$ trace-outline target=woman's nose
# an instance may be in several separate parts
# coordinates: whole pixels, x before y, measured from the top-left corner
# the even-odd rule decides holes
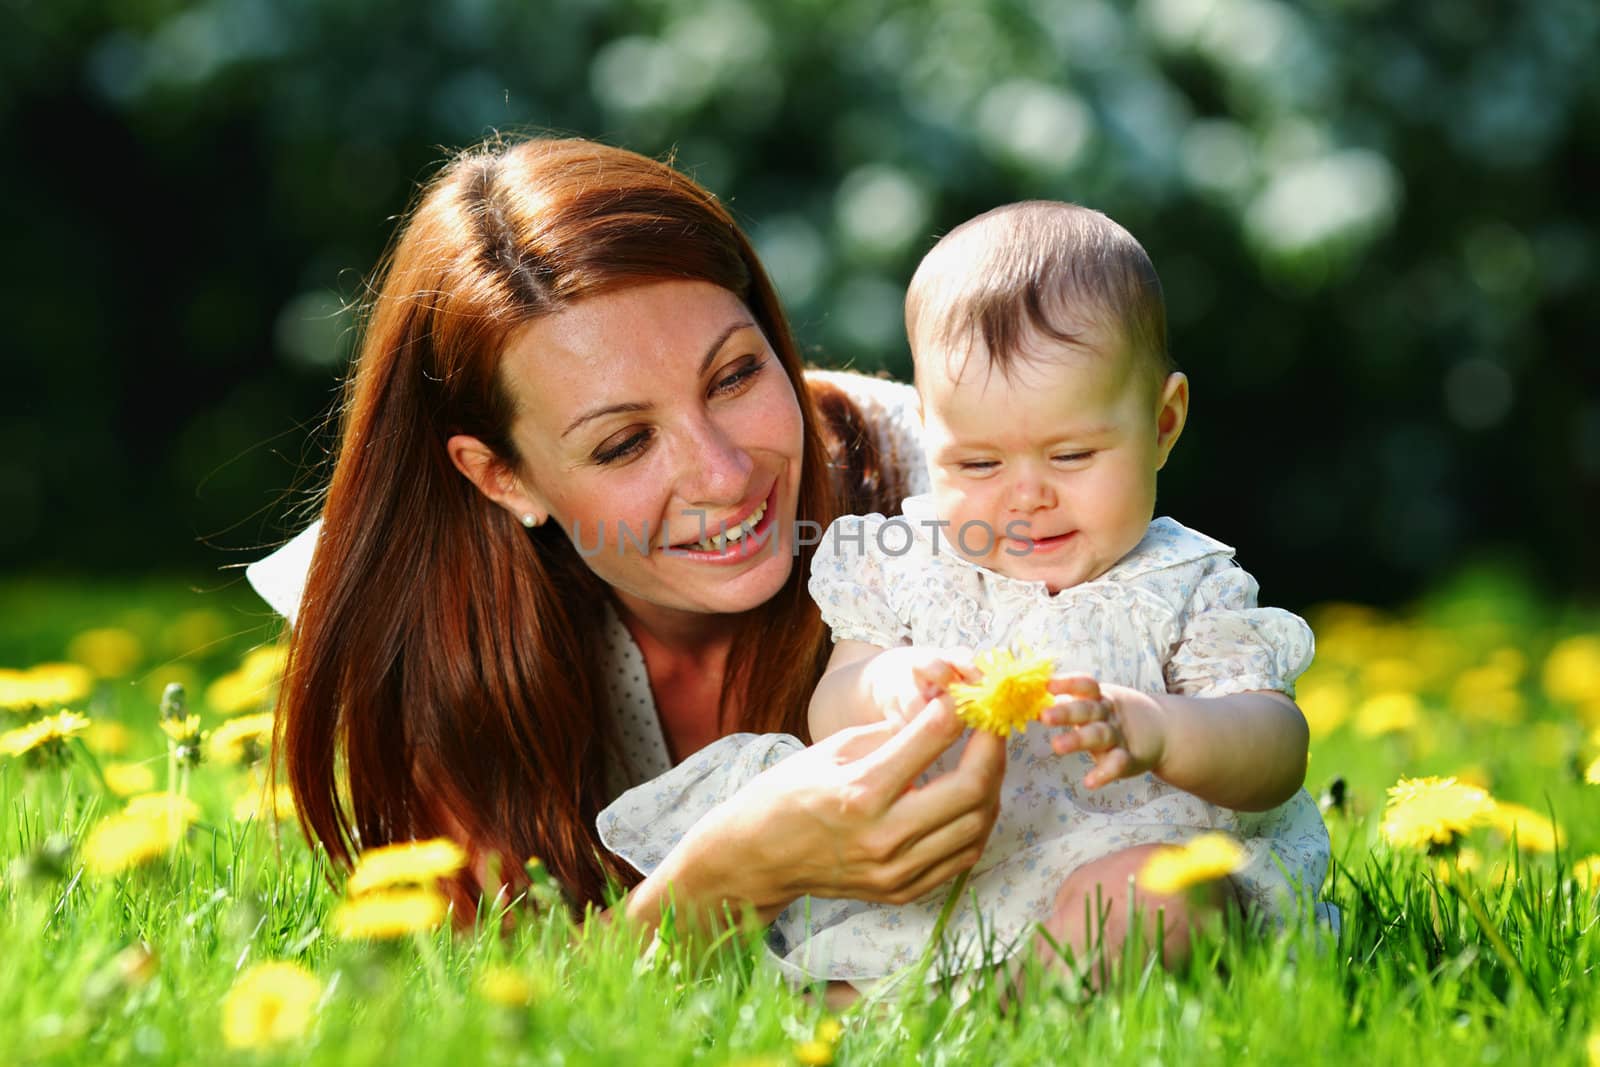
[[[680,493],[684,499],[695,505],[728,505],[742,502],[747,494],[754,463],[751,455],[713,421],[704,420],[692,428],[683,448],[681,459]]]

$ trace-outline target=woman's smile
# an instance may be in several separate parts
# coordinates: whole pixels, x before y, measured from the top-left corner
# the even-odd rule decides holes
[[[768,493],[751,507],[715,523],[708,522],[703,512],[690,513],[699,524],[703,536],[698,539],[667,546],[664,550],[666,554],[705,563],[731,563],[746,560],[772,546],[776,511],[774,506],[775,483]]]

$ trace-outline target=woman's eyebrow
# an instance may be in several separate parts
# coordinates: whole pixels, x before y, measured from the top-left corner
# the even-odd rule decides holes
[[[648,410],[652,405],[648,402],[630,401],[605,406],[582,414],[566,427],[560,436],[564,438],[584,423],[612,414],[626,412],[638,412]],[[727,341],[733,334],[743,329],[755,327],[755,322],[748,320],[739,320],[729,325],[720,332],[709,346],[697,373],[703,375]]]
[[[755,327],[755,322],[748,320],[741,320],[728,325],[715,339],[709,347],[700,365],[698,373],[702,375],[707,371],[717,355],[730,337],[735,333],[741,330]]]

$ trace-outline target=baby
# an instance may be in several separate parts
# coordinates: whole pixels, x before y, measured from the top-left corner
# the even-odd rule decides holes
[[[1028,202],[1001,207],[956,228],[923,259],[907,294],[907,314],[932,492],[905,500],[902,517],[849,516],[828,528],[813,561],[810,587],[836,644],[809,711],[813,738],[884,717],[904,719],[955,681],[975,679],[974,651],[1023,646],[1056,661],[1042,724],[1012,738],[997,824],[966,888],[980,906],[958,908],[947,928],[958,968],[996,961],[1027,945],[1040,924],[1055,942],[1115,952],[1128,927],[1130,901],[1150,915],[1161,908],[1169,952],[1182,955],[1195,900],[1153,893],[1129,883],[1158,848],[1222,830],[1243,845],[1244,861],[1211,900],[1280,919],[1320,886],[1330,857],[1326,828],[1303,788],[1308,735],[1291,688],[1312,657],[1312,636],[1303,621],[1285,611],[1258,607],[1256,582],[1233,562],[1231,548],[1154,513],[1156,476],[1185,426],[1188,381],[1169,361],[1159,278],[1139,242],[1104,215],[1068,203]],[[803,899],[779,916],[771,940],[785,970],[798,977],[867,981],[899,971],[922,955],[943,900],[944,890],[906,906]],[[621,798],[600,817],[606,844],[645,871],[660,861],[650,828],[678,822],[673,842],[699,814],[794,748],[794,739],[734,735]],[[929,771],[937,776],[960,757],[952,751]]]

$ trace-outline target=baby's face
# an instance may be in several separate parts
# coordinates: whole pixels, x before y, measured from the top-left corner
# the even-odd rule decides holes
[[[1143,362],[1117,350],[1119,345],[1080,348],[1036,337],[1026,357],[1013,363],[1008,376],[991,367],[980,341],[962,368],[960,354],[918,352],[918,373],[931,478],[938,516],[951,525],[938,536],[942,551],[949,546],[980,565],[1015,578],[1044,581],[1052,593],[1101,576],[1140,541],[1154,513],[1156,475],[1181,430],[1187,408],[1187,380],[1179,373],[1156,383]]]

